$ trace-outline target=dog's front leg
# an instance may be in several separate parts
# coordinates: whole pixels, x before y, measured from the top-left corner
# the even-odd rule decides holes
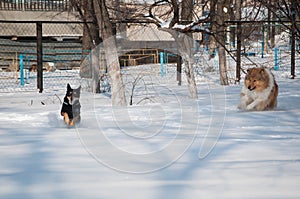
[[[238,110],[239,109],[245,110],[247,106],[246,101],[242,99],[241,100],[241,101],[238,106]]]
[[[65,112],[63,114],[64,120],[67,125],[69,125],[70,121],[68,114]]]
[[[248,96],[247,98],[247,95],[243,93],[241,93],[240,100],[240,104],[239,102],[238,109],[246,110],[244,109],[246,109],[248,104],[252,101]]]
[[[75,124],[74,120],[71,120],[69,124],[70,126],[74,126]]]
[[[251,103],[248,105],[247,104],[246,110],[249,110],[247,111],[257,109],[258,104],[259,104],[263,101],[261,100],[257,99],[255,100]]]
[[[80,116],[77,116],[73,118],[70,122],[70,126],[74,126],[76,123],[80,122],[80,118],[81,120]]]
[[[72,126],[74,126],[77,121],[77,118],[76,117],[71,120],[70,121],[69,125]]]

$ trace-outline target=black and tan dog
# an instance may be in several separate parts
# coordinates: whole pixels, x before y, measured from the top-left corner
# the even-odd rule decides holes
[[[74,126],[75,124],[79,123],[81,119],[80,112],[81,106],[79,100],[80,96],[81,86],[80,86],[76,89],[72,89],[70,85],[68,83],[67,86],[67,91],[62,105],[61,114],[64,118],[65,123],[70,126]]]

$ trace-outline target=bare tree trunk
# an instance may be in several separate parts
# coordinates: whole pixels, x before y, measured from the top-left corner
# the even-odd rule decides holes
[[[236,40],[235,42],[236,36],[236,26],[230,26],[230,47],[236,48]],[[235,16],[234,7],[232,6],[231,5],[229,9],[230,16],[230,20],[233,20],[231,21],[235,20]],[[232,5],[233,4],[233,0],[230,0],[230,4]],[[235,6],[235,9],[237,9],[237,6]]]
[[[275,47],[275,24],[276,23],[272,22],[276,20],[276,17],[274,17],[274,12],[273,14],[272,9],[268,9],[267,11],[268,11],[268,39],[270,42],[270,47],[273,48]],[[274,5],[274,0],[268,0],[269,7],[273,7]]]
[[[219,0],[217,3],[217,11],[216,22],[219,27],[217,31],[216,38],[218,42],[218,47],[219,63],[220,81],[221,85],[228,85],[227,69],[226,56],[225,46],[226,44],[226,28],[224,22],[224,21],[226,18],[227,13],[226,13],[224,8],[230,8],[228,7],[230,6],[226,7],[227,3],[226,0],[221,1]]]
[[[217,32],[216,15],[215,11],[216,9],[216,4],[217,0],[210,0],[210,25],[212,34]],[[209,38],[209,48],[210,56],[212,59],[215,55],[215,50],[217,47],[217,43],[215,37],[211,36]]]
[[[291,4],[291,18],[292,22],[291,29],[291,79],[294,79],[295,77],[295,55],[296,51],[295,46],[296,48],[296,39],[297,29],[296,18],[297,6],[295,1],[292,1]]]
[[[113,34],[112,25],[110,21],[109,16],[105,2],[105,0],[94,0],[94,4],[96,12],[97,20],[100,28],[103,41],[103,45],[105,54],[106,62],[108,69],[108,74],[110,78],[111,86],[112,105],[122,106],[126,105],[125,91],[121,75],[120,67],[115,39]]]
[[[82,41],[83,55],[85,55],[89,54],[89,50],[91,50],[97,46],[100,42],[99,31],[99,27],[97,23],[97,19],[95,13],[93,1],[87,0],[83,0],[83,20],[85,23],[83,27],[83,36]]]
[[[189,92],[190,97],[193,98],[197,99],[198,98],[197,89],[194,72],[193,65],[193,50],[192,52],[193,46],[193,39],[189,36],[185,34],[171,31],[168,32],[171,33],[173,37],[177,43],[179,54],[180,54],[184,64],[185,68],[185,72],[187,80]]]
[[[227,70],[226,55],[225,48],[223,46],[219,45],[218,49],[219,61],[219,66],[220,80],[220,84],[223,85],[228,85],[229,83],[228,84]]]
[[[99,58],[96,51],[96,46],[100,43],[99,28],[96,17],[94,7],[94,2],[89,0],[82,0],[82,3],[78,1],[71,0],[72,5],[75,7],[84,23],[83,26],[82,49],[82,57],[80,69],[80,76],[87,78],[92,78],[92,91],[95,93],[99,92]],[[87,58],[90,55],[93,61],[90,63]]]
[[[196,99],[198,98],[196,82],[195,81],[193,66],[191,61],[184,60],[186,61],[184,61],[185,65],[185,71],[188,83],[189,93],[191,98],[195,98]]]
[[[197,92],[197,88],[195,78],[193,66],[193,41],[192,34],[186,34],[178,36],[180,37],[176,39],[176,41],[181,43],[185,47],[178,50],[182,52],[181,53],[185,67],[185,71],[187,79],[190,97],[193,98],[198,98]],[[193,0],[186,0],[182,2],[181,20],[185,23],[189,23],[193,18],[192,14],[193,12]],[[182,45],[177,45],[180,46]]]
[[[239,83],[241,78],[241,48],[242,34],[241,19],[241,0],[236,0],[236,20],[238,21],[237,26],[237,47],[236,60],[237,58],[236,65],[236,82]]]
[[[97,48],[95,48],[90,52],[91,56],[91,66],[92,84],[92,92],[95,93],[99,93],[100,91],[100,81],[99,74],[100,76],[99,68],[100,70],[99,63],[99,47]]]
[[[91,55],[92,62],[91,66],[92,78],[92,92],[94,93],[98,93],[100,92],[99,71],[100,66],[99,59],[99,51],[97,47],[100,43],[99,28],[95,14],[95,10],[93,9],[94,5],[93,6],[93,1],[86,0],[85,3],[87,7],[84,13],[85,17],[86,18],[88,23],[85,23],[84,29],[83,40],[83,55],[90,53]],[[94,22],[92,23],[89,22]]]

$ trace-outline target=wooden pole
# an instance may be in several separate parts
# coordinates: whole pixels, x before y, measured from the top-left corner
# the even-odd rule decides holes
[[[295,50],[296,52],[295,48],[296,44],[295,46],[296,34],[296,12],[295,8],[298,7],[295,5],[295,1],[292,1],[291,8],[292,8],[291,11],[292,19],[291,36],[291,79],[294,79],[295,77]]]
[[[39,89],[39,93],[42,93],[43,89],[43,61],[42,57],[43,53],[42,44],[42,22],[38,22],[36,23],[37,41],[37,88]]]
[[[182,80],[182,72],[181,74],[182,68],[182,59],[180,55],[178,53],[177,58],[177,81],[179,86],[181,86]]]
[[[291,33],[292,31],[291,44],[291,79],[294,79],[295,77],[295,27],[293,22]]]
[[[238,20],[237,25],[237,29],[236,27],[237,33],[237,52],[236,56],[237,60],[236,65],[236,78],[235,82],[238,83],[240,82],[241,76],[240,72],[241,70],[241,47],[242,35],[241,18],[241,0],[237,0],[236,3],[236,10],[237,8],[236,19]]]
[[[241,24],[239,21],[237,24],[237,52],[236,56],[237,60],[236,65],[236,83],[239,83],[241,78],[241,72],[240,74],[241,68],[241,35],[242,33],[241,28]]]

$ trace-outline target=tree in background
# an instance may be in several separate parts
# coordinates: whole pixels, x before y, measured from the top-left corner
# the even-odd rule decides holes
[[[108,73],[110,79],[111,87],[112,105],[126,105],[125,91],[122,79],[121,74],[118,55],[115,40],[115,36],[113,33],[113,28],[107,8],[105,0],[72,0],[71,3],[76,8],[84,22],[83,45],[83,52],[86,50],[91,50],[92,65],[90,69],[92,80],[92,89],[94,93],[99,92],[99,78],[100,72],[99,72],[101,60],[99,58],[101,51],[101,47],[103,47],[105,59],[105,62]],[[100,47],[100,39],[99,32],[101,35],[101,39],[103,41]],[[82,67],[86,66],[86,64],[83,64]]]
[[[225,23],[226,20],[228,20],[229,6],[229,0],[213,0],[212,4],[217,5],[213,8],[216,10],[211,9],[211,13],[212,12],[216,13],[214,15],[215,21],[212,21],[212,27],[214,27],[214,38],[216,41],[217,45],[216,45],[219,58],[219,65],[220,81],[221,85],[227,85],[229,84],[228,80],[227,71],[226,52],[225,47],[226,43],[227,27]]]
[[[162,0],[155,2],[149,6],[149,15],[143,15],[153,23],[157,25],[158,29],[166,31],[172,35],[175,40],[177,44],[179,53],[182,58],[185,67],[185,71],[187,79],[190,96],[193,98],[197,98],[197,90],[194,73],[193,64],[193,51],[194,45],[192,37],[192,32],[201,31],[209,31],[198,25],[202,23],[207,19],[200,17],[195,17],[193,0],[186,0],[180,2],[176,0],[167,1],[169,0]],[[164,12],[158,12],[163,6]]]
[[[299,28],[296,23],[299,17],[299,10],[300,0],[257,0],[253,1],[231,0],[201,0],[201,8],[201,12],[196,11],[196,5],[200,0],[186,0],[182,1],[174,0],[155,0],[151,1],[133,0],[124,2],[120,0],[109,1],[109,6],[107,6],[105,0],[97,0],[89,1],[85,0],[87,7],[85,12],[90,9],[95,10],[90,14],[94,16],[92,18],[87,12],[85,18],[97,21],[103,40],[107,40],[104,44],[105,55],[109,71],[109,75],[111,79],[111,83],[115,85],[113,89],[113,96],[117,96],[114,104],[124,104],[125,100],[122,80],[120,72],[120,68],[116,51],[115,40],[108,40],[113,36],[112,27],[112,21],[119,24],[136,23],[146,27],[149,24],[155,24],[158,29],[169,32],[173,37],[177,43],[179,53],[183,60],[189,89],[190,96],[197,99],[197,89],[195,81],[193,66],[193,41],[188,38],[192,38],[192,33],[201,32],[210,35],[210,49],[211,53],[217,51],[219,56],[219,61],[220,83],[223,85],[228,85],[226,56],[230,55],[233,59],[237,61],[236,81],[239,81],[241,65],[241,47],[243,44],[245,49],[246,41],[252,33],[259,30],[260,21],[268,21],[270,25],[275,19],[282,23],[282,25],[291,30],[292,36],[299,37]],[[271,47],[274,47],[275,29],[275,25],[268,29],[269,36],[264,39],[270,39]],[[227,48],[226,38],[228,33],[230,33],[230,43],[234,43],[234,47],[238,49],[235,52]],[[229,20],[234,21],[233,26],[230,31],[226,28],[231,24],[226,21]],[[267,18],[260,18],[267,11]],[[200,15],[205,11],[209,11],[208,15]],[[248,20],[247,27],[242,23]],[[125,8],[127,4],[130,4],[130,9]],[[243,11],[250,10],[248,14]],[[205,26],[208,22],[211,26]],[[131,8],[138,6],[135,10]],[[292,23],[285,23],[287,21]]]
[[[80,69],[80,76],[86,78],[92,78],[93,82],[92,83],[92,91],[95,93],[99,92],[99,71],[98,67],[93,67],[99,65],[99,58],[98,51],[94,50],[99,44],[101,39],[99,33],[99,28],[94,8],[94,2],[89,0],[71,0],[71,5],[75,8],[83,22],[83,26],[82,49],[82,58],[81,62],[82,62]],[[86,58],[90,55],[92,62],[90,63]]]
[[[297,20],[298,22],[300,18],[300,0],[276,0],[278,1],[272,0],[266,1],[262,0],[258,0],[262,5],[268,9],[268,11],[272,17],[273,20],[277,20],[275,21],[280,24],[288,30],[289,30],[291,37],[290,44],[291,42],[291,79],[295,79],[295,67],[296,63],[295,62],[296,44],[296,40],[300,41],[300,28],[297,24]],[[271,30],[271,32],[275,37],[275,25],[272,32]],[[273,44],[271,41],[271,45],[273,46]]]
[[[122,79],[120,67],[115,38],[115,36],[113,33],[113,28],[107,8],[105,0],[94,0],[95,12],[97,17],[97,21],[100,28],[101,35],[103,40],[103,46],[105,54],[105,58],[107,66],[109,78],[110,78],[111,86],[112,105],[124,106],[126,105],[125,90]]]

